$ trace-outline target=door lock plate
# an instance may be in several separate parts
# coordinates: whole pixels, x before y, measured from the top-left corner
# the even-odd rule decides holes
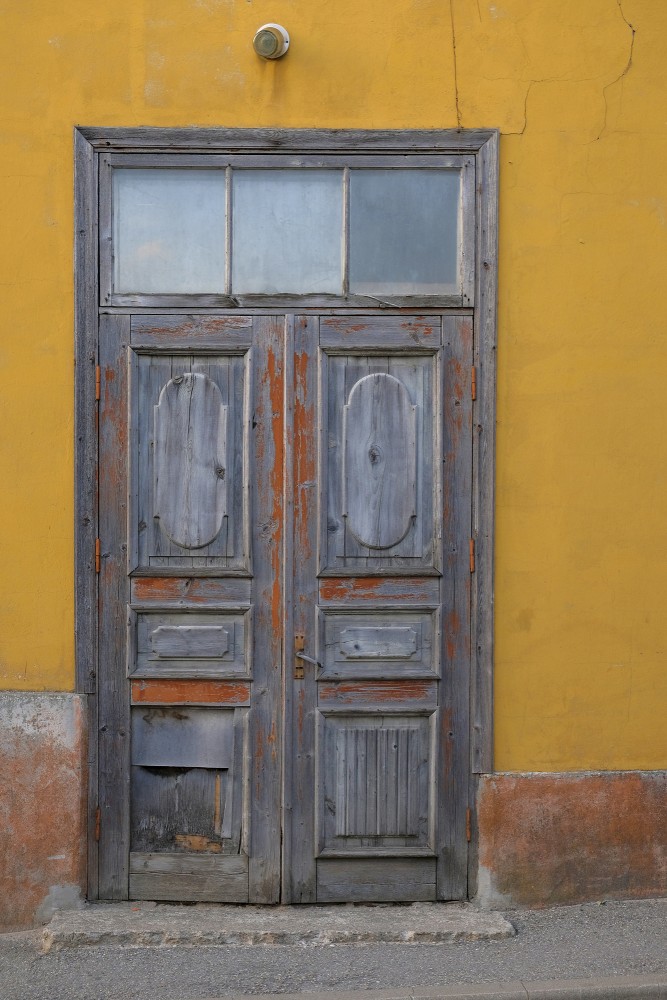
[[[303,660],[300,659],[297,654],[304,652],[305,640],[305,633],[299,632],[294,635],[294,651],[295,655],[294,660],[294,679],[303,679],[305,675]]]

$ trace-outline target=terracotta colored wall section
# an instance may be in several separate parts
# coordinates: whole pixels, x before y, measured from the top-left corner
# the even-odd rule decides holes
[[[18,929],[48,921],[55,907],[71,907],[79,904],[85,883],[85,704],[80,696],[63,694],[3,693],[0,697],[0,757],[3,774],[12,778],[0,784],[0,930]]]
[[[607,899],[667,896],[667,772],[655,772],[540,774],[496,774],[481,778],[479,805],[480,867],[479,872],[479,900],[493,908],[511,905],[537,907]]]

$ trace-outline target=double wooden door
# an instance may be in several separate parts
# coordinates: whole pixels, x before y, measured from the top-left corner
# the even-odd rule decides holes
[[[387,311],[374,314],[280,315],[106,313],[100,320],[99,505],[99,897],[269,903],[448,899],[466,896],[470,630],[471,414],[472,319],[458,314],[409,315]]]

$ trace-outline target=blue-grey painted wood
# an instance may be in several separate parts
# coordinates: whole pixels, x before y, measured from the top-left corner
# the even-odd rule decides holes
[[[137,852],[130,855],[129,898],[168,901],[189,901],[243,903],[248,901],[248,858],[241,856],[203,855],[195,854],[157,854]]]

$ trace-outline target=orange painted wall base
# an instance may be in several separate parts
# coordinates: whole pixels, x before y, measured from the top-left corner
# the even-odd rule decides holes
[[[531,774],[503,773],[482,776],[478,801],[480,859],[478,898],[483,904],[497,909],[510,906],[537,907],[610,899],[659,897],[667,895],[667,771],[638,772],[535,773]]]
[[[47,922],[56,908],[70,908],[81,904],[85,890],[86,836],[85,811],[86,780],[85,700],[79,695],[34,693],[0,693],[0,758],[6,780],[0,786],[0,930],[20,929]]]

